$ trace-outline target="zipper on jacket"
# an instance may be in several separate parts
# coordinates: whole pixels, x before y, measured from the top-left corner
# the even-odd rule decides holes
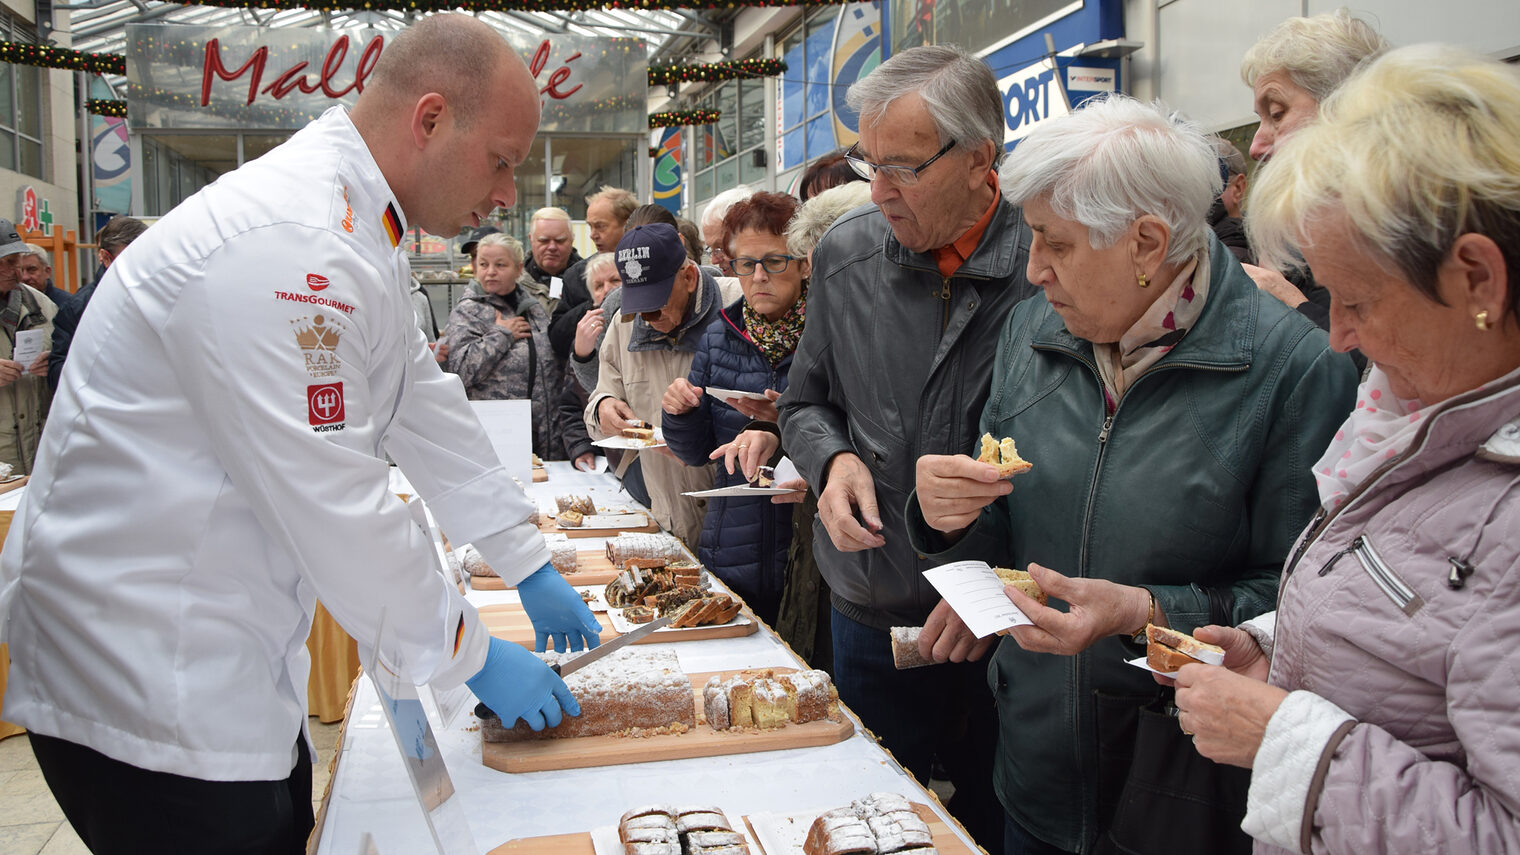
[[[1423,599],[1415,592],[1385,563],[1367,535],[1360,535],[1348,546],[1348,551],[1356,557],[1373,581],[1394,603],[1405,615],[1412,616],[1423,606]]]
[[[949,277],[942,277],[942,286],[939,295],[943,302],[942,323],[942,332],[947,329],[951,313],[951,290]]]
[[[1317,508],[1315,515],[1306,528],[1305,533],[1287,563],[1282,576],[1284,580],[1291,574],[1294,568],[1306,552],[1308,547],[1315,537],[1316,529],[1326,518],[1327,512],[1322,505]],[[1322,569],[1319,575],[1324,575],[1326,570]]]

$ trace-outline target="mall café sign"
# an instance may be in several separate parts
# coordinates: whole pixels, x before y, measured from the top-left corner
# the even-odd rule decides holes
[[[134,131],[165,129],[298,130],[337,102],[351,106],[365,86],[388,41],[398,32],[370,29],[336,30],[319,28],[195,27],[149,24],[126,27],[129,127]],[[647,63],[644,42],[638,39],[603,39],[557,34],[536,38],[514,33],[506,37],[528,65],[538,85],[542,104],[541,131],[647,133],[647,112],[644,86],[630,96],[624,81],[646,79]]]

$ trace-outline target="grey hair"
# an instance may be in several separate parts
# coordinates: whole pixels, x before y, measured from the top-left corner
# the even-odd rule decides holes
[[[590,288],[590,282],[594,275],[594,271],[603,267],[616,265],[613,252],[598,252],[586,259],[584,266],[584,276],[589,292]]]
[[[1242,175],[1246,173],[1246,162],[1245,157],[1235,145],[1222,137],[1216,135],[1209,138],[1215,147],[1218,160],[1223,163],[1229,176]]]
[[[1309,17],[1291,17],[1278,24],[1247,51],[1242,60],[1241,76],[1245,84],[1254,88],[1259,77],[1275,72],[1286,72],[1294,83],[1322,102],[1362,63],[1387,51],[1390,45],[1377,31],[1342,7],[1333,12]]]
[[[47,250],[42,247],[35,244],[26,244],[27,250],[22,254],[27,254],[35,256],[39,258],[45,266],[51,266],[51,257]]]
[[[871,203],[871,189],[869,183],[857,181],[829,188],[812,197],[799,208],[787,227],[786,236],[788,254],[805,258],[810,255],[825,233],[839,217],[849,211]]]
[[[1120,94],[1092,100],[1070,115],[1039,124],[1011,153],[999,173],[1004,195],[1013,205],[1046,196],[1053,213],[1089,228],[1089,242],[1094,249],[1111,247],[1140,216],[1153,215],[1165,222],[1171,232],[1166,262],[1180,263],[1208,245],[1207,210],[1222,188],[1215,149],[1196,124],[1156,104],[1146,104]]]
[[[517,263],[522,264],[525,259],[523,244],[514,237],[500,233],[494,233],[482,237],[477,244],[477,255],[480,248],[491,246],[505,248],[515,259]]]
[[[897,97],[916,93],[921,97],[938,132],[941,147],[952,140],[972,148],[984,141],[992,142],[995,156],[1002,153],[1005,133],[1004,105],[996,80],[987,64],[955,45],[930,45],[911,48],[895,55],[849,88],[847,95],[847,104],[859,113],[861,121],[874,126]]]
[[[732,205],[757,193],[757,188],[745,185],[740,185],[718,193],[710,202],[704,210],[701,219],[701,229],[705,231],[712,227],[720,225]]]

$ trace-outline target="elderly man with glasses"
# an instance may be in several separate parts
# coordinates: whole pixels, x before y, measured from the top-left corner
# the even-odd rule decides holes
[[[860,142],[846,154],[852,166],[870,181],[873,206],[842,217],[815,250],[807,327],[791,366],[789,389],[779,402],[784,447],[819,495],[818,521],[827,533],[814,541],[819,566],[832,591],[835,677],[841,697],[907,768],[924,781],[937,753],[957,787],[950,808],[988,851],[1000,851],[1003,815],[992,792],[991,773],[996,719],[983,665],[967,662],[970,648],[926,651],[956,664],[905,671],[894,671],[889,628],[925,625],[940,598],[920,574],[932,566],[908,544],[905,509],[920,455],[970,452],[988,391],[997,335],[1013,306],[1035,292],[1024,277],[1030,237],[1018,208],[1002,200],[994,170],[1003,149],[1004,123],[1001,97],[988,66],[954,47],[927,46],[901,52],[850,88],[848,100],[860,115]],[[933,622],[924,635],[939,636]]]

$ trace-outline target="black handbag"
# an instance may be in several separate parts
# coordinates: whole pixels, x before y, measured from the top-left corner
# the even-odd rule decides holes
[[[1105,855],[1228,855],[1252,852],[1252,841],[1239,827],[1245,813],[1251,770],[1214,763],[1197,752],[1190,736],[1181,733],[1170,688],[1163,688],[1155,700],[1139,708],[1135,724],[1132,760],[1115,804],[1113,818],[1096,851]]]
[[[1253,840],[1239,828],[1245,813],[1252,770],[1215,763],[1197,752],[1191,736],[1181,733],[1172,687],[1160,687],[1155,697],[1141,706],[1122,709],[1119,697],[1099,698],[1100,719],[1106,706],[1109,719],[1120,726],[1104,740],[1114,750],[1132,732],[1132,755],[1118,792],[1104,799],[1104,790],[1112,791],[1114,782],[1100,782],[1100,811],[1112,805],[1112,820],[1095,848],[1100,855],[1250,855]],[[1211,623],[1228,625],[1233,602],[1227,589],[1209,588]]]

